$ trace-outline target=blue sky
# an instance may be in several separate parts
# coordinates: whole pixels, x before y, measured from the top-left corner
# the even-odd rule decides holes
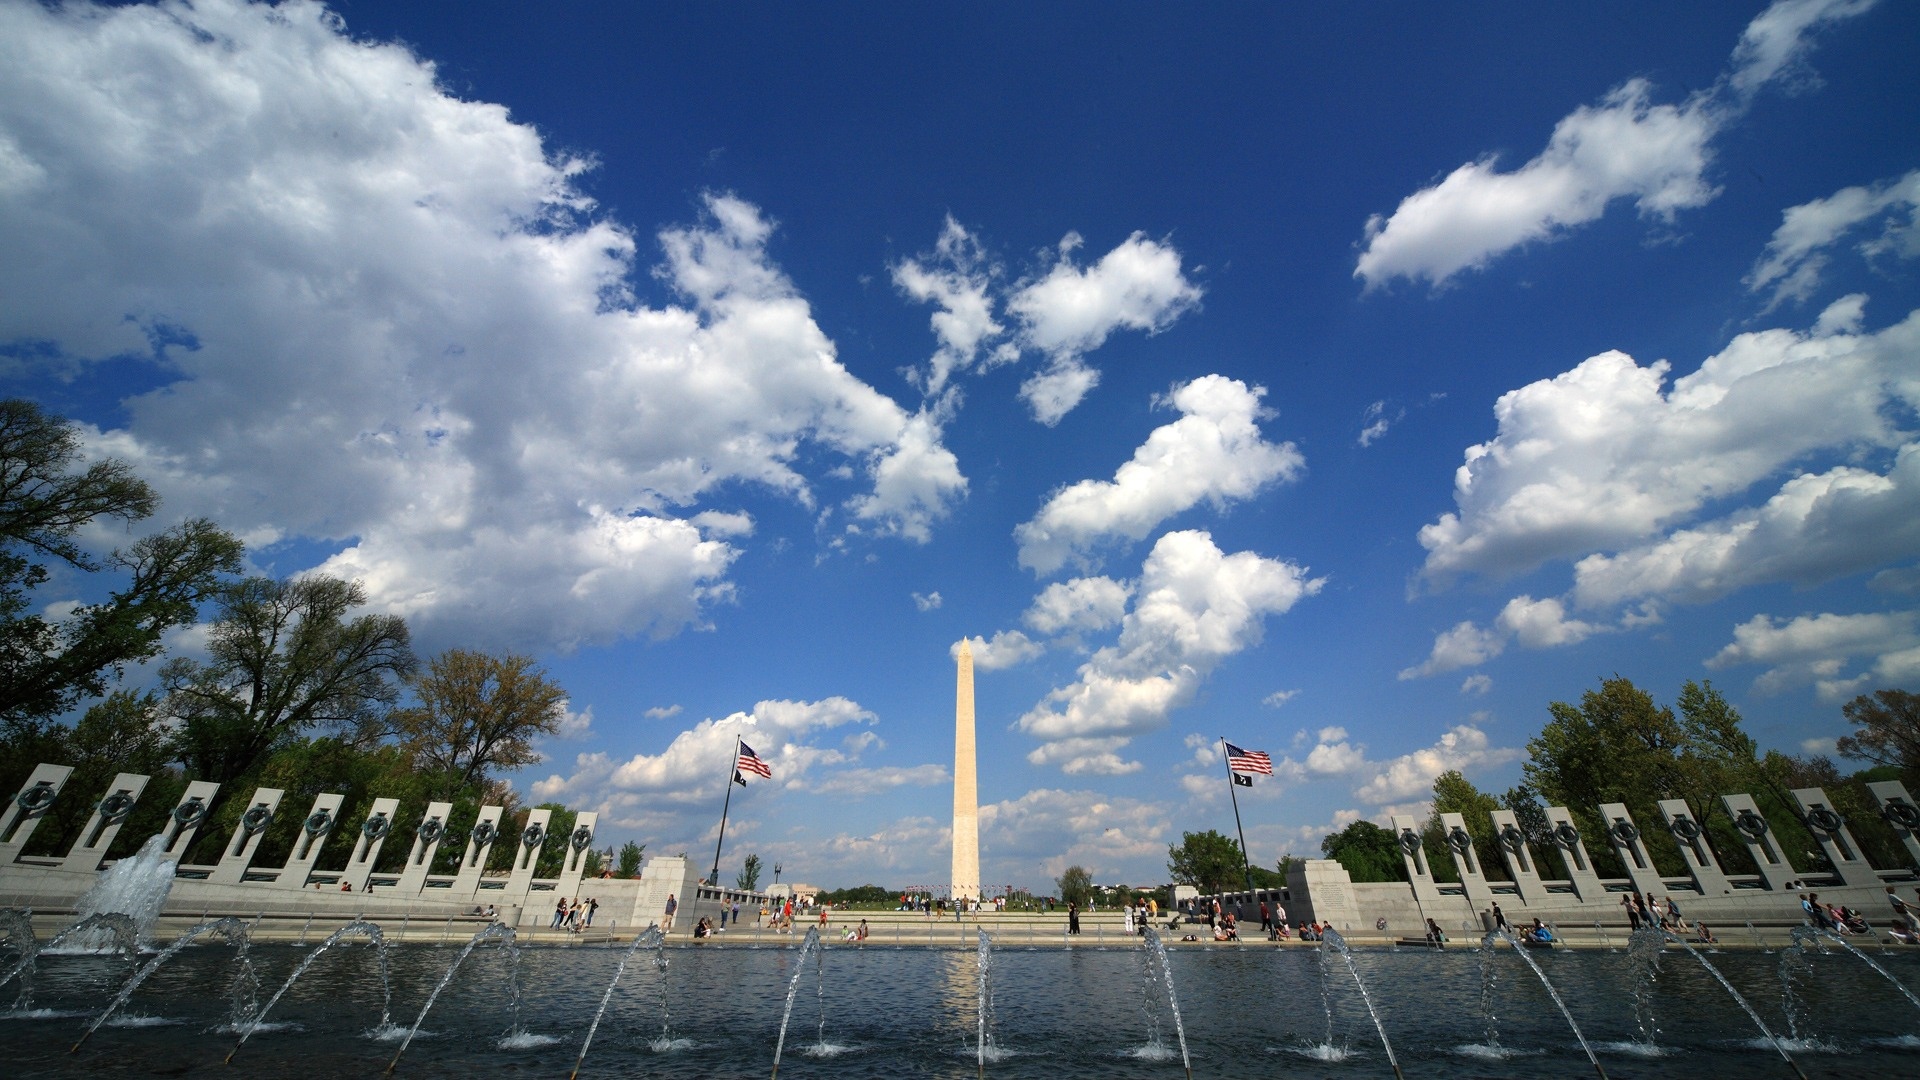
[[[571,691],[571,720],[521,790],[604,811],[608,837],[666,852],[710,850],[731,739],[742,733],[776,771],[736,799],[728,843],[822,885],[945,880],[954,642],[977,637],[983,877],[1039,890],[1075,861],[1107,881],[1158,882],[1181,830],[1232,827],[1214,738],[1224,734],[1281,762],[1241,805],[1255,858],[1311,853],[1332,827],[1420,805],[1443,768],[1504,789],[1547,708],[1619,672],[1669,701],[1685,679],[1713,678],[1769,747],[1821,751],[1843,730],[1842,701],[1920,677],[1920,246],[1918,13],[1903,4],[1802,0],[1756,5],[1364,5],[1192,12],[1152,5],[845,7],[434,4],[59,6],[0,1],[0,377],[85,426],[93,452],[133,460],[166,497],[164,518],[209,514],[245,536],[258,569],[352,575],[413,626],[421,648],[504,647],[536,654]]]

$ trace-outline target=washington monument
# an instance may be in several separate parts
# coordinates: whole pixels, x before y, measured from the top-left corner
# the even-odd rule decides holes
[[[954,772],[954,809],[952,833],[952,870],[950,895],[955,899],[980,897],[978,830],[978,803],[976,773],[973,661],[970,644],[963,638],[955,653],[957,668],[955,757]]]

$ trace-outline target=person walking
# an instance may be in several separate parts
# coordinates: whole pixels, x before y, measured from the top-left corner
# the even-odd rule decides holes
[[[665,905],[662,927],[663,933],[671,931],[675,915],[677,911],[677,900],[674,894],[670,893]]]

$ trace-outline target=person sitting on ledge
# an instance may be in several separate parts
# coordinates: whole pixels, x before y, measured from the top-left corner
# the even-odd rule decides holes
[[[1298,925],[1298,933],[1300,941],[1321,941],[1321,936],[1318,931],[1318,923],[1310,924],[1303,922]]]
[[[1718,944],[1717,938],[1712,933],[1709,927],[1703,922],[1696,921],[1695,925],[1696,933],[1694,940],[1698,943],[1712,945]]]
[[[1446,936],[1436,920],[1429,917],[1426,921],[1426,938],[1427,942],[1437,948],[1443,948],[1447,940]]]
[[[708,918],[703,916],[697,921],[694,931],[694,937],[697,939],[702,939],[710,937],[713,932],[712,924]]]
[[[1531,927],[1525,931],[1528,940],[1536,943],[1547,944],[1553,943],[1555,939],[1550,929],[1545,926],[1539,918],[1535,918]]]
[[[1217,942],[1238,941],[1236,930],[1229,917],[1221,920],[1216,926],[1214,932],[1214,940]]]
[[[1269,932],[1268,940],[1283,941],[1291,939],[1286,922],[1282,918],[1273,920],[1272,928]]]

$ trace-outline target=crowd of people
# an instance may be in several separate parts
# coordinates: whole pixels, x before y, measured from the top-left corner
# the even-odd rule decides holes
[[[591,927],[593,919],[599,905],[597,899],[592,898],[580,899],[571,899],[562,896],[557,902],[549,929],[564,929],[570,932],[579,933]]]

